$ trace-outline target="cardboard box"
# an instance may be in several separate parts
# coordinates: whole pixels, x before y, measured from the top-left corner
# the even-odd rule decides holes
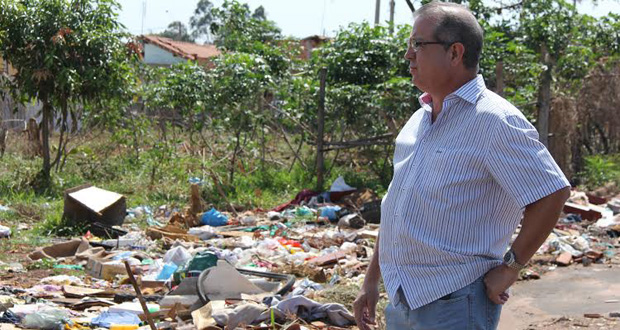
[[[116,275],[128,275],[124,264],[117,261],[99,260],[90,258],[86,266],[87,273],[91,276],[95,278],[107,280],[113,280]]]
[[[93,223],[98,222],[110,226],[121,225],[126,215],[126,200],[123,195],[88,185],[83,185],[65,191],[63,218],[66,218],[76,223]]]

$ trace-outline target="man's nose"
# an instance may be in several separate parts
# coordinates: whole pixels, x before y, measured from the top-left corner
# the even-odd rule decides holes
[[[411,47],[408,47],[408,48],[404,56],[405,59],[410,60],[415,58],[416,54]]]

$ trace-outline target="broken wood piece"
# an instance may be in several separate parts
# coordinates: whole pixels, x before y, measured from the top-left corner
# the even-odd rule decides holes
[[[147,319],[148,323],[152,330],[157,330],[147,306],[144,298],[139,287],[131,269],[129,262],[126,259],[124,262],[129,279],[134,288],[138,299],[145,315]]]

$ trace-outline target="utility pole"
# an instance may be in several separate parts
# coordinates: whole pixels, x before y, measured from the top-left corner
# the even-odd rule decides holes
[[[380,15],[380,10],[381,0],[376,0],[375,20],[375,26],[378,25],[379,25]]]
[[[395,0],[390,0],[390,16],[389,23],[390,21],[389,29],[389,33],[392,34],[393,34],[394,30],[394,23],[395,5]]]
[[[141,30],[141,34],[144,35],[144,23],[146,12],[146,0],[144,0],[142,6],[142,13]]]

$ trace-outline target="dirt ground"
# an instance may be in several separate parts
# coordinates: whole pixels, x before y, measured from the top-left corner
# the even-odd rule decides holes
[[[620,267],[617,256],[614,265],[600,265],[596,264],[586,267],[579,264],[564,268],[559,268],[545,274],[541,279],[518,282],[511,290],[511,298],[503,309],[499,327],[500,330],[546,329],[620,329],[620,317],[609,318],[610,313],[620,313]],[[583,314],[601,314],[601,318],[586,318]]]

